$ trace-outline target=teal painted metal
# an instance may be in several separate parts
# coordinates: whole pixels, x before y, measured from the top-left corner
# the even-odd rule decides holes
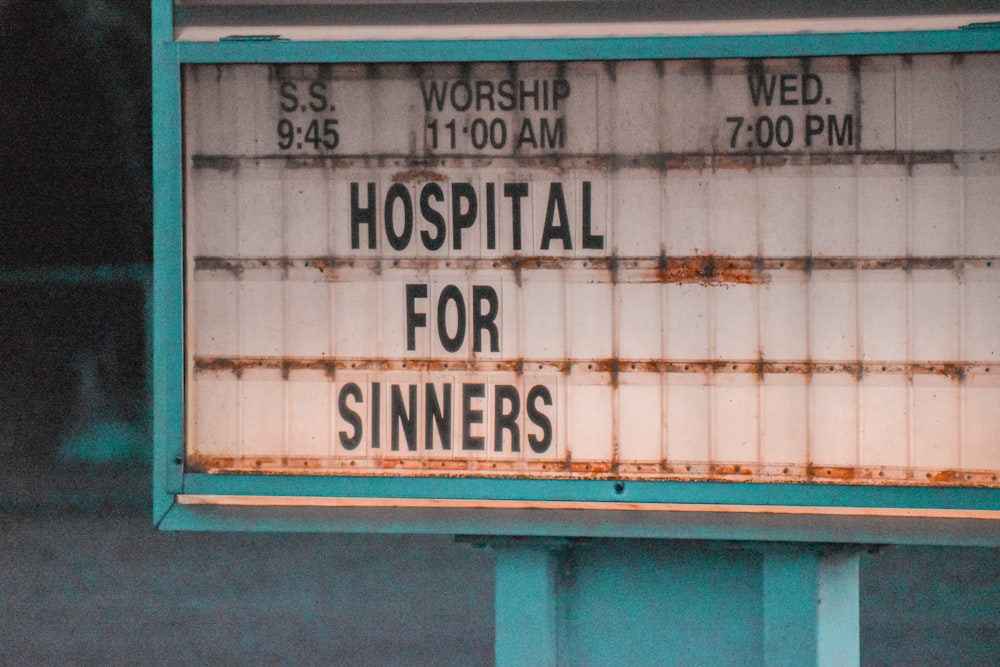
[[[824,555],[820,561],[818,591],[817,664],[831,666],[860,664],[860,555],[856,552],[840,551]]]
[[[674,503],[830,507],[955,509],[1000,510],[1000,495],[994,489],[881,486],[840,486],[829,484],[798,484],[719,482],[589,480],[531,479],[425,478],[413,477],[227,475],[189,474],[185,476],[185,493],[198,494],[380,498],[388,497],[505,500],[546,500],[560,502]]]
[[[495,593],[494,604],[496,624],[494,643],[496,665],[518,667],[553,665],[558,663],[557,582],[558,548],[542,544],[495,544],[492,549],[495,554]]]
[[[763,564],[763,591],[764,653],[768,667],[787,667],[810,664],[817,651],[816,637],[817,633],[815,611],[817,603],[818,557],[814,554],[791,553],[787,554],[766,554]]]
[[[779,549],[764,554],[763,575],[764,663],[769,667],[789,667],[801,665],[842,666],[860,664],[859,557],[857,553],[837,553],[825,554],[813,549],[795,549],[788,551]]]
[[[153,490],[154,520],[160,520],[172,506],[175,494],[182,490],[182,467],[184,434],[183,407],[183,244],[181,119],[180,100],[180,74],[176,46],[172,41],[173,25],[172,3],[168,0],[152,3],[152,93],[154,224],[153,337],[153,427],[154,449]]]
[[[575,542],[561,556],[558,584],[559,598],[559,665],[676,665],[708,667],[758,665],[763,663],[763,638],[761,550],[730,543],[691,543],[651,540],[598,540]]]
[[[937,519],[912,519],[884,518],[876,520],[861,517],[787,516],[748,513],[740,514],[709,512],[656,512],[575,510],[412,508],[361,507],[345,508],[176,504],[160,522],[160,528],[172,530],[449,534],[468,535],[504,535],[691,540],[769,541],[832,543],[979,546],[1000,546],[998,532],[991,521],[944,521]]]
[[[732,36],[525,40],[425,41],[343,42],[227,41],[218,43],[196,42],[177,43],[181,62],[202,63],[376,62],[436,62],[536,60],[671,59],[785,57],[807,56],[969,52],[994,51],[1000,48],[1000,30],[984,29],[975,30],[934,31],[895,33],[793,34]]]
[[[451,479],[316,476],[212,475],[183,474],[184,417],[183,182],[180,69],[183,63],[288,62],[375,62],[545,60],[625,58],[699,58],[1000,51],[1000,30],[989,28],[938,32],[607,39],[310,43],[306,42],[234,41],[215,43],[178,43],[173,40],[173,8],[170,0],[153,0],[154,254],[153,316],[154,326],[154,518],[162,527],[176,529],[380,531],[384,532],[503,533],[725,539],[840,540],[844,541],[1000,545],[989,520],[948,526],[943,520],[897,521],[882,519],[816,520],[808,515],[771,521],[765,518],[726,520],[704,511],[651,520],[651,513],[601,511],[584,519],[585,510],[439,511],[309,508],[240,508],[176,505],[176,494],[395,498],[687,503],[733,505],[1000,510],[1000,494],[996,489],[680,482],[626,482],[622,488],[610,481]]]
[[[463,499],[618,503],[668,503],[705,506],[702,512],[674,512],[630,510],[510,510],[395,508],[242,508],[185,505],[175,508],[164,527],[196,530],[203,521],[219,529],[242,530],[322,530],[358,532],[478,533],[646,538],[754,540],[1000,546],[1000,533],[991,521],[842,516],[816,514],[754,516],[752,511],[740,513],[714,513],[707,510],[713,506],[769,509],[776,506],[830,508],[996,510],[1000,499],[994,489],[699,482],[626,482],[621,492],[617,482],[605,480],[533,480],[225,475],[186,474],[184,493],[199,495],[338,498]],[[246,519],[257,515],[259,523]]]

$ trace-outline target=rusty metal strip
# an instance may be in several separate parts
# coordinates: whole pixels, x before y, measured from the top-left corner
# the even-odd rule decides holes
[[[184,505],[201,505],[279,507],[380,508],[499,509],[584,510],[645,512],[751,514],[814,516],[957,519],[1000,521],[1000,511],[991,510],[910,508],[794,506],[784,505],[738,505],[682,503],[648,503],[597,501],[568,501],[390,498],[328,497],[302,496],[256,496],[183,494],[176,497],[178,503]]]
[[[354,457],[298,457],[276,456],[221,457],[196,454],[188,454],[185,465],[188,472],[213,474],[226,473],[255,474],[315,474],[361,476],[459,477],[556,479],[697,481],[793,483],[809,482],[842,485],[886,485],[956,487],[999,487],[1000,482],[997,471],[853,466],[829,466],[812,464],[736,463],[670,461],[621,463],[606,461],[541,460],[398,457],[392,456],[360,458]]]
[[[1000,257],[940,256],[859,257],[807,256],[772,257],[700,255],[690,256],[668,256],[664,254],[658,257],[621,257],[617,256],[585,258],[537,257],[460,258],[362,258],[350,257],[270,258],[240,258],[201,256],[193,258],[195,271],[203,274],[220,272],[238,279],[253,273],[274,273],[277,278],[299,277],[330,282],[356,281],[358,270],[379,274],[386,268],[415,271],[435,271],[446,269],[465,271],[507,270],[516,272],[565,270],[570,271],[607,272],[608,281],[618,283],[664,283],[717,285],[740,284],[765,284],[771,281],[771,273],[779,271],[810,273],[814,271],[949,271],[960,273],[966,269],[992,268],[995,262],[1000,267]]]
[[[994,161],[1000,157],[1000,152],[943,150],[933,151],[906,151],[883,150],[875,151],[812,152],[800,151],[775,152],[667,153],[650,153],[629,155],[607,154],[561,154],[544,156],[461,154],[414,157],[394,153],[370,154],[345,154],[322,156],[271,154],[242,156],[197,154],[190,157],[193,168],[226,171],[238,170],[243,162],[258,162],[282,163],[291,168],[363,168],[398,169],[410,179],[439,180],[445,177],[432,170],[465,167],[472,162],[478,167],[508,167],[512,164],[522,168],[597,171],[614,171],[624,169],[637,169],[660,172],[685,171],[753,170],[791,166],[884,165],[897,165],[908,169],[921,164],[942,164],[957,167],[966,162]]]
[[[767,360],[637,360],[629,359],[549,360],[507,359],[494,361],[472,360],[357,358],[221,356],[195,356],[194,362],[195,373],[229,373],[238,377],[248,370],[279,370],[285,378],[293,371],[322,371],[332,379],[338,371],[483,372],[495,371],[508,372],[604,373],[616,376],[622,373],[695,374],[751,374],[760,377],[767,375],[811,375],[846,374],[860,379],[867,375],[899,375],[910,377],[921,375],[936,375],[960,382],[970,375],[990,374],[996,366],[989,363],[945,361],[900,362],[872,361],[851,362],[814,360],[795,361]]]
[[[910,468],[900,467],[829,466],[810,464],[751,464],[669,461],[634,463],[613,463],[606,461],[556,461],[472,459],[432,459],[388,457],[378,458],[257,456],[253,457],[222,457],[193,454],[186,459],[189,472],[217,473],[226,472],[255,473],[282,473],[415,476],[477,476],[510,478],[527,475],[533,478],[642,479],[793,482],[805,481],[842,484],[888,484],[948,486],[998,486],[997,471]]]

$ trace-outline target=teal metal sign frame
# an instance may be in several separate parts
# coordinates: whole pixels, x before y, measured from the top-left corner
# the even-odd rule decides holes
[[[154,458],[153,495],[155,524],[164,529],[325,531],[681,538],[826,542],[1000,545],[1000,488],[984,488],[723,482],[372,477],[321,475],[192,474],[184,471],[184,252],[181,68],[187,63],[408,62],[791,57],[1000,51],[1000,31],[995,26],[928,32],[529,40],[350,42],[296,42],[246,38],[211,43],[174,41],[173,2],[153,0],[153,82],[154,248],[153,311]]]

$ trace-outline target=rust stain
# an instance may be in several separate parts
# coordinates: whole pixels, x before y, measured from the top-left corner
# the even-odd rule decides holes
[[[437,461],[428,461],[428,469],[434,469],[452,471],[461,471],[467,469],[469,466],[467,461],[457,460],[441,460]]]
[[[734,169],[746,171],[751,171],[757,165],[757,156],[753,155],[737,154],[712,155],[710,165],[712,170],[725,170]]]
[[[712,156],[704,155],[693,155],[663,154],[657,162],[655,166],[661,171],[687,170],[688,171],[702,171],[711,165]]]
[[[750,476],[752,473],[751,468],[737,464],[715,464],[715,465],[710,466],[709,476],[713,476],[717,475],[722,476],[728,476],[739,475]]]
[[[906,153],[907,161],[907,165],[911,166],[918,164],[941,164],[957,166],[957,153],[954,151],[915,151]]]
[[[320,257],[303,261],[303,268],[316,270],[322,273],[332,269],[338,268],[343,265],[343,260],[338,260],[334,258],[324,258]]]
[[[778,153],[776,154],[764,154],[760,156],[759,162],[760,166],[767,168],[786,166],[793,162],[795,156]]]
[[[522,374],[524,370],[524,362],[521,360],[509,360],[496,363],[496,371],[514,372],[518,374]]]
[[[929,473],[928,474],[929,481],[935,484],[959,484],[964,482],[965,475],[959,471],[953,470],[945,470],[933,474]]]
[[[855,155],[851,153],[812,153],[810,156],[810,166],[839,166],[850,165],[854,163]]]
[[[832,466],[816,466],[810,463],[806,467],[805,475],[807,478],[832,480],[839,481],[848,481],[856,479],[857,471],[854,467]]]
[[[503,267],[506,262],[510,263],[511,267],[523,272],[525,270],[545,269],[550,270],[560,270],[564,268],[566,263],[561,258],[547,257],[516,257],[503,260],[499,260],[500,267]]]
[[[271,370],[280,372],[286,380],[293,371],[322,371],[332,379],[338,371],[495,372],[523,373],[527,372],[574,373],[600,373],[609,375],[609,384],[616,386],[622,373],[693,374],[751,374],[762,378],[769,375],[847,374],[860,379],[865,375],[938,375],[960,383],[971,373],[988,372],[992,365],[980,363],[962,363],[951,361],[893,362],[830,362],[819,360],[778,360],[761,358],[748,360],[675,360],[611,358],[580,360],[548,359],[447,359],[413,358],[404,359],[376,358],[215,356],[195,356],[194,371],[201,373],[230,372],[238,377],[248,370]]]
[[[907,156],[904,152],[888,151],[883,152],[866,152],[860,153],[860,161],[862,165],[903,165],[907,164]]]
[[[954,363],[917,363],[912,365],[912,374],[942,375],[951,380],[960,382],[965,379],[966,371],[966,367],[960,364]]]
[[[283,278],[292,273],[317,272],[322,280],[341,282],[357,279],[348,270],[367,271],[380,276],[387,264],[396,269],[427,271],[446,269],[473,271],[502,269],[512,271],[519,286],[524,271],[586,271],[599,280],[612,283],[688,283],[716,286],[739,284],[768,284],[775,271],[803,272],[808,275],[815,271],[949,271],[959,274],[966,268],[991,268],[999,258],[901,256],[897,257],[840,257],[818,256],[771,257],[710,255],[672,256],[662,253],[655,257],[628,257],[613,255],[605,257],[573,258],[554,256],[510,256],[494,258],[433,258],[379,257],[243,258],[200,256],[194,258],[195,271],[224,271],[240,279],[255,271],[273,272],[280,269]]]
[[[192,158],[192,166],[197,169],[214,169],[224,171],[234,171],[238,169],[241,162],[244,158],[239,156],[194,155]]]
[[[706,285],[745,284],[756,284],[767,283],[771,277],[761,270],[759,263],[755,258],[724,257],[709,255],[690,257],[673,257],[661,256],[658,260],[656,271],[658,281],[666,283],[696,283]]]
[[[246,260],[228,258],[208,257],[195,257],[195,271],[223,271],[232,275],[236,278],[241,277],[248,264]]]
[[[197,372],[210,373],[229,372],[239,377],[242,373],[247,364],[246,360],[239,358],[223,358],[215,357],[211,358],[197,357],[194,362],[194,367]]]
[[[185,457],[184,466],[186,472],[199,473],[206,473],[217,472],[227,470],[233,470],[239,468],[242,464],[240,459],[233,457],[206,456],[194,454],[189,454]]]
[[[293,168],[395,167],[402,170],[393,177],[394,182],[418,180],[446,180],[443,174],[428,170],[429,166],[444,168],[463,168],[513,164],[518,167],[545,170],[558,174],[571,170],[614,171],[623,167],[658,171],[710,169],[714,171],[732,169],[747,171],[795,166],[864,164],[905,166],[910,172],[914,166],[922,164],[944,164],[957,168],[969,156],[953,150],[925,151],[843,151],[823,152],[801,151],[764,152],[742,151],[708,153],[658,152],[626,155],[611,153],[599,154],[534,156],[511,154],[490,156],[468,155],[442,156],[417,160],[400,154],[378,153],[326,155],[289,155],[285,154],[247,155],[225,155],[197,154],[190,157],[194,168],[225,170],[238,170],[243,163],[279,162]]]
[[[638,474],[642,475],[653,474],[657,474],[663,472],[669,472],[663,464],[655,463],[618,463],[618,471],[622,474]]]
[[[762,377],[767,374],[796,375],[808,375],[814,372],[813,364],[809,363],[798,363],[775,361],[760,361],[758,369],[758,375]]]
[[[447,178],[441,173],[418,167],[405,171],[398,172],[392,176],[392,183],[417,182],[426,182],[430,181],[443,182]]]
[[[569,464],[568,468],[570,472],[575,473],[575,477],[583,476],[587,477],[609,473],[612,469],[612,463],[607,461],[592,461],[584,462],[574,461]]]

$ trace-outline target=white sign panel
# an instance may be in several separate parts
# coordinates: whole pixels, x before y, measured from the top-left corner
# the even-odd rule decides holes
[[[194,470],[544,477],[594,476],[994,485],[1000,466],[1000,162],[1000,60],[994,55],[765,60],[393,65],[190,65],[185,68],[187,307],[187,465]]]

